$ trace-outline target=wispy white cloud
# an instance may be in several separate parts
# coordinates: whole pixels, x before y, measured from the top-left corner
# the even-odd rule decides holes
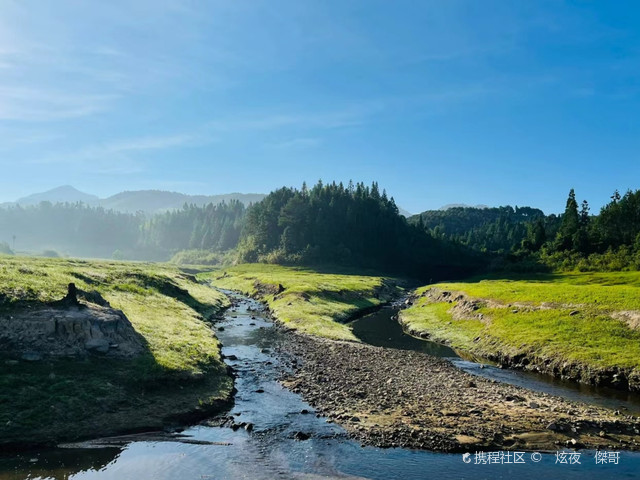
[[[113,168],[104,166],[103,171],[128,171],[126,164],[136,157],[143,156],[148,153],[175,148],[184,148],[200,146],[216,141],[213,137],[202,134],[177,134],[162,136],[149,136],[114,140],[82,148],[78,150],[67,152],[62,152],[32,159],[30,163],[37,164],[73,164],[78,165],[89,164],[93,167],[96,162],[113,162]],[[141,167],[137,166],[135,171],[139,171]]]
[[[41,130],[8,128],[2,128],[0,131],[0,136],[3,140],[0,143],[0,150],[10,150],[18,146],[23,146],[45,144],[64,138],[65,136],[61,134],[53,132]]]
[[[331,110],[318,110],[308,109],[302,112],[291,111],[287,112],[259,112],[210,121],[205,127],[214,131],[225,132],[232,132],[258,130],[283,130],[293,128],[315,130],[335,129],[355,126],[364,124],[387,107],[389,102],[385,99],[374,99],[350,104]]]
[[[106,110],[109,104],[118,98],[118,95],[106,95],[80,94],[30,87],[19,87],[0,85],[0,120],[11,120],[40,122],[82,117]]]
[[[179,135],[159,136],[153,137],[153,136],[117,141],[95,148],[103,154],[117,153],[140,152],[152,150],[160,150],[169,148],[194,146],[213,141],[213,139],[191,134],[177,134]]]
[[[60,2],[35,8],[24,3],[10,0],[0,0],[0,121],[41,122],[54,122],[67,119],[92,116],[116,109],[118,100],[126,95],[146,95],[152,87],[193,76],[194,72],[187,68],[181,68],[182,58],[177,48],[174,52],[172,43],[183,29],[177,28],[170,37],[172,50],[157,48],[156,36],[165,32],[157,26],[169,21],[170,14],[156,15],[150,24],[130,21],[150,12],[162,12],[162,6],[138,0],[125,8],[121,5],[101,4],[88,7],[76,2]],[[165,0],[168,8],[176,2]],[[178,10],[172,9],[173,22]]]

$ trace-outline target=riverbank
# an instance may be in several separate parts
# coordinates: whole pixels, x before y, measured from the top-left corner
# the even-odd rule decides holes
[[[282,325],[302,333],[337,340],[360,342],[345,322],[380,307],[397,298],[402,294],[402,281],[394,278],[373,275],[368,273],[359,274],[326,272],[306,268],[261,264],[245,264],[218,271],[202,274],[197,277],[217,287],[238,291],[257,299],[266,304],[277,321]]]
[[[158,429],[196,421],[217,413],[232,403],[233,382],[220,354],[220,345],[207,320],[229,306],[229,301],[223,294],[196,282],[195,278],[169,266],[139,263],[2,257],[0,261],[0,320],[3,326],[0,341],[3,347],[0,362],[0,444],[4,449],[47,445],[99,436]],[[91,311],[120,318],[115,330],[131,329],[127,336],[137,338],[139,347],[130,355],[122,355],[125,345],[106,342],[99,328],[112,333],[114,324],[106,321],[103,328],[86,318]],[[47,324],[43,315],[51,315],[54,324],[40,340],[14,329],[20,326],[16,319]],[[55,302],[66,296],[68,283],[74,283],[78,291],[78,304]],[[104,344],[96,341],[96,333]]]
[[[274,318],[288,336],[281,348],[292,359],[295,373],[284,380],[284,384],[300,394],[323,414],[344,426],[353,437],[364,444],[386,447],[399,446],[440,451],[463,451],[492,448],[540,450],[560,447],[581,448],[615,448],[637,449],[640,427],[637,419],[605,409],[567,401],[553,396],[478,378],[463,372],[446,361],[420,353],[368,346],[355,341],[350,327],[342,323],[351,316],[379,306],[398,296],[401,290],[388,288],[387,280],[380,277],[356,277],[333,275],[294,268],[260,265],[245,265],[205,275],[215,286],[243,291],[266,304]],[[390,295],[382,297],[376,289],[383,289]]]
[[[415,291],[409,307],[399,313],[399,321],[409,334],[445,343],[459,350],[494,361],[506,367],[535,371],[593,385],[640,392],[640,272],[618,272],[613,273],[576,273],[534,276],[529,278],[497,279],[483,279],[461,283],[444,283],[422,287]]]
[[[578,403],[473,376],[460,370],[447,361],[416,352],[403,351],[347,342],[330,341],[289,332],[280,349],[292,360],[293,372],[285,376],[283,383],[294,392],[301,394],[318,412],[344,427],[352,437],[363,444],[384,447],[401,447],[448,452],[507,449],[512,450],[555,450],[563,448],[599,448],[640,450],[640,420],[622,413]]]

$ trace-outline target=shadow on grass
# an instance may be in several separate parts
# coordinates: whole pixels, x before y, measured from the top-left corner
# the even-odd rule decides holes
[[[15,449],[35,446],[52,445],[61,441],[73,441],[100,436],[161,429],[169,425],[179,425],[200,420],[229,407],[229,396],[224,392],[231,391],[226,366],[219,361],[200,365],[197,372],[167,369],[158,364],[146,339],[134,329],[134,333],[142,348],[142,353],[132,358],[118,358],[91,354],[72,358],[45,357],[41,360],[29,362],[14,360],[5,348],[0,363],[0,422],[2,426],[1,447]],[[173,282],[151,278],[147,286],[188,305],[200,312],[210,310],[212,306],[199,302]],[[21,309],[32,312],[38,309],[82,309],[84,305],[64,306],[57,302],[53,305],[30,300],[19,304]],[[78,291],[78,297],[105,306],[109,305],[97,291],[88,292]]]
[[[424,268],[417,274],[404,274],[392,269],[378,268],[368,268],[362,267],[331,264],[307,264],[305,265],[285,265],[285,266],[312,273],[339,275],[372,276],[380,276],[394,279],[396,283],[407,288],[415,288],[424,284],[465,279],[473,275],[479,275],[478,266],[441,265],[435,264]]]
[[[111,287],[116,289],[125,291],[131,288],[131,285],[143,288],[151,289],[162,295],[173,298],[190,307],[207,319],[218,306],[205,303],[198,300],[191,295],[188,290],[181,287],[166,276],[161,275],[149,274],[141,272],[129,272],[116,278],[102,281],[90,276],[77,272],[69,272],[69,274],[83,281],[89,285]],[[185,280],[197,283],[196,278],[184,273]]]
[[[462,279],[456,280],[456,283],[476,283],[483,280],[508,281],[526,281],[542,283],[548,282],[549,283],[555,282],[566,275],[562,273],[540,272],[492,272],[484,274],[472,276]]]
[[[390,302],[391,298],[383,298],[378,301],[362,297],[355,292],[333,292],[328,291],[324,292],[316,292],[313,296],[321,301],[344,304],[356,310],[344,318],[339,319],[339,323],[347,323],[368,314],[378,310]]]
[[[124,433],[135,433],[195,422],[229,407],[229,400],[219,393],[228,390],[226,368],[221,364],[204,365],[202,375],[193,375],[188,372],[166,370],[157,364],[151,352],[147,349],[140,356],[130,359],[123,359],[93,356],[82,358],[48,358],[35,362],[0,361],[0,420],[2,435],[0,442],[2,448],[20,449],[29,447],[54,445],[61,441],[72,441]]]

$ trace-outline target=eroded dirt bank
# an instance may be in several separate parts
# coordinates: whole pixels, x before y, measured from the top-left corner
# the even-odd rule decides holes
[[[640,449],[640,420],[623,413],[573,402],[549,395],[476,377],[459,370],[447,361],[416,352],[396,350],[346,342],[338,342],[310,337],[290,332],[281,348],[292,359],[293,371],[282,380],[286,386],[299,393],[322,414],[345,427],[350,434],[361,443],[384,447],[398,446],[451,452],[481,449],[506,449],[555,450],[560,447],[591,448]]]

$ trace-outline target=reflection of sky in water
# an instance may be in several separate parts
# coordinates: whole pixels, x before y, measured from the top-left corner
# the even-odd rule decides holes
[[[268,480],[279,479],[362,478],[385,480],[417,480],[449,478],[539,480],[543,478],[584,479],[623,478],[640,478],[640,454],[622,453],[619,465],[595,465],[592,452],[582,454],[582,465],[554,465],[555,455],[544,455],[541,463],[535,464],[529,460],[526,465],[483,465],[465,464],[460,454],[439,454],[430,452],[364,447],[345,439],[341,428],[311,414],[300,414],[303,409],[311,409],[299,396],[283,388],[277,383],[278,369],[266,363],[274,360],[270,353],[260,350],[272,347],[279,333],[266,322],[251,319],[244,304],[225,325],[225,330],[219,333],[226,355],[236,355],[239,359],[231,362],[238,373],[236,403],[231,413],[240,413],[236,420],[255,423],[255,430],[250,434],[241,429],[235,432],[228,428],[197,426],[183,432],[197,440],[228,443],[232,445],[197,445],[174,442],[139,442],[130,444],[122,449],[59,450],[0,459],[0,480],[29,478],[143,480],[147,479],[170,480],[204,479],[221,480]],[[296,441],[291,438],[297,430],[313,434],[309,441]],[[262,388],[265,393],[255,393]]]
[[[592,452],[582,452],[581,465],[555,465],[555,455],[543,455],[541,463],[532,463],[529,453],[525,454],[526,463],[522,465],[481,465],[465,464],[460,454],[444,454],[396,449],[363,448],[353,442],[321,441],[298,442],[286,440],[267,445],[249,439],[247,434],[242,433],[235,435],[223,435],[217,438],[234,441],[234,446],[194,445],[168,442],[158,443],[143,442],[131,444],[110,464],[100,470],[90,470],[71,475],[71,479],[132,480],[154,479],[163,480],[201,479],[230,480],[243,479],[270,480],[274,479],[353,478],[416,480],[450,478],[539,480],[544,478],[581,479],[624,479],[640,478],[640,454],[621,453],[619,465],[595,465]],[[1,479],[26,478],[22,476],[5,476]],[[49,473],[55,475],[55,468]]]

